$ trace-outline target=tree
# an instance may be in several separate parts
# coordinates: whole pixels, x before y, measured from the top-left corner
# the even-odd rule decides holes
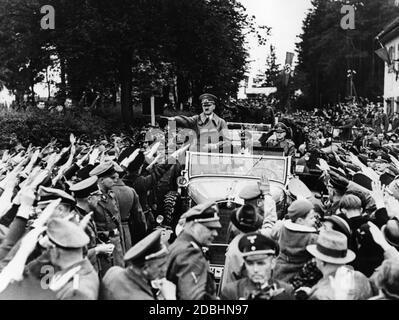
[[[379,0],[366,0],[361,2],[353,0],[346,1],[312,0],[313,7],[308,13],[303,23],[303,32],[301,36],[301,41],[297,44],[298,62],[296,69],[295,88],[300,89],[304,94],[304,106],[314,107],[342,101],[347,94],[347,69],[356,70],[357,75],[354,81],[356,86],[358,96],[366,97],[372,100],[381,95],[382,91],[384,66],[383,62],[376,58],[374,52],[377,47],[375,37],[383,28],[389,22],[399,14],[399,8],[394,5],[393,1]],[[343,16],[340,12],[341,6],[345,3],[355,6],[355,30],[343,30],[339,24]]]
[[[131,123],[133,96],[138,97],[156,92],[165,92],[164,87],[177,85],[176,90],[179,102],[185,102],[191,97],[198,97],[206,87],[212,87],[213,92],[222,99],[236,94],[239,84],[246,71],[248,55],[245,46],[245,35],[250,32],[256,33],[260,43],[265,41],[269,29],[264,26],[257,26],[251,17],[246,16],[244,7],[235,0],[148,0],[144,1],[106,0],[0,0],[0,4],[7,4],[7,9],[0,8],[0,18],[6,17],[10,7],[14,9],[16,15],[0,21],[0,35],[8,41],[0,43],[0,67],[11,70],[9,79],[18,77],[18,81],[8,81],[9,89],[17,89],[25,92],[48,65],[59,68],[61,77],[59,96],[61,101],[68,96],[76,102],[80,100],[84,91],[92,90],[115,97],[119,89],[121,93],[121,112],[123,121]],[[53,5],[56,14],[55,30],[41,30],[39,9],[44,4]],[[21,73],[19,69],[26,60],[26,52],[29,58],[28,74]],[[15,38],[17,26],[23,26],[24,30],[20,39]],[[17,18],[22,12],[25,18]],[[12,50],[3,44],[11,45]]]
[[[281,81],[281,73],[280,66],[277,62],[275,48],[272,44],[270,47],[270,52],[266,60],[266,70],[265,74],[266,80],[264,85],[270,87],[276,87],[278,81]]]

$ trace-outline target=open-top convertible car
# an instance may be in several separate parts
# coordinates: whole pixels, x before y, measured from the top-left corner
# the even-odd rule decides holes
[[[291,177],[290,173],[291,157],[277,156],[209,153],[187,152],[185,168],[178,180],[179,191],[169,193],[165,200],[165,213],[166,222],[170,224],[172,228],[176,225],[181,214],[194,205],[211,200],[215,201],[219,206],[222,228],[210,249],[210,261],[217,280],[221,278],[225,259],[225,253],[228,243],[227,232],[233,210],[242,204],[243,200],[238,197],[241,190],[251,184],[257,184],[263,173],[267,173],[270,183],[271,194],[277,205],[277,211],[284,213],[287,205],[287,194],[286,187]]]

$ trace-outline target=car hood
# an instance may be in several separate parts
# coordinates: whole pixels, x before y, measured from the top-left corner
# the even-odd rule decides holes
[[[228,198],[233,199],[235,203],[243,204],[243,200],[238,196],[242,190],[250,185],[257,184],[258,180],[254,179],[230,177],[199,177],[190,180],[188,187],[188,194],[197,204],[209,201],[216,201],[214,202],[225,200]],[[282,199],[284,191],[284,185],[278,182],[270,181],[270,187],[272,196],[276,203]]]

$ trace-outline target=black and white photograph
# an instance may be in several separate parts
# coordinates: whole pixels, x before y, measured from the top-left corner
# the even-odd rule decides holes
[[[147,319],[163,315],[178,318],[225,315],[243,317],[256,313],[253,300],[399,300],[399,0],[0,0],[0,300],[145,300],[151,302],[133,307]]]

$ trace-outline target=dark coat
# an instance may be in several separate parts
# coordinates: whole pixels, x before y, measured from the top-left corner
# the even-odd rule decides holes
[[[271,293],[271,288],[277,293],[271,296],[269,300],[294,300],[295,298],[293,291],[293,287],[287,283],[279,281],[273,281],[269,282],[269,286],[263,290],[259,290],[253,282],[248,278],[244,278],[237,281],[227,284],[224,288],[221,294],[221,300],[243,300],[254,299],[250,297],[261,292],[266,296],[266,295]]]
[[[134,189],[125,185],[120,179],[112,188],[118,201],[119,208],[121,217],[123,237],[124,241],[124,245],[125,251],[129,250],[132,246],[145,237],[148,231],[147,222],[142,209],[139,199],[139,197]]]
[[[274,278],[277,280],[288,282],[300,271],[305,263],[312,259],[312,256],[306,251],[306,246],[316,243],[318,235],[316,229],[299,225],[291,222],[290,220],[286,220],[281,230],[279,241],[280,252],[277,258],[276,265],[274,269]]]
[[[178,300],[197,300],[216,299],[215,293],[216,288],[213,276],[210,270],[209,265],[200,246],[193,237],[184,231],[183,231],[169,248],[170,253],[168,258],[166,278],[176,285],[176,294]]]
[[[132,266],[126,269],[119,267],[113,267],[109,269],[102,280],[100,298],[103,300],[156,300],[150,285],[143,277],[140,271],[135,267]]]
[[[384,259],[384,252],[380,246],[375,243],[369,231],[367,222],[370,221],[377,225],[380,229],[389,219],[386,209],[383,208],[376,211],[373,220],[366,215],[350,218],[348,223],[352,231],[352,238],[350,239],[350,243],[356,243],[354,250],[356,254],[356,259],[351,264],[355,269],[361,272],[368,277],[372,275],[375,269],[381,264]]]

